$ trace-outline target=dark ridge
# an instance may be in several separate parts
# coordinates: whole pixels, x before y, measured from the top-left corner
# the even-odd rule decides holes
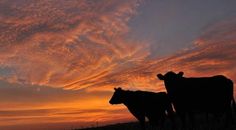
[[[127,123],[120,123],[114,124],[103,126],[97,127],[93,127],[78,129],[72,129],[75,130],[137,130],[135,129],[139,130],[140,128],[140,126],[138,122],[129,122]]]
[[[234,123],[229,126],[226,127],[225,124],[225,118],[222,118],[216,121],[213,116],[210,116],[210,118],[209,122],[206,122],[205,119],[204,115],[200,115],[196,116],[196,121],[197,119],[195,126],[191,128],[191,125],[189,124],[189,120],[187,120],[187,130],[236,130],[236,120],[234,120]],[[72,129],[73,130],[140,130],[140,126],[139,122],[130,122],[126,123],[120,123],[103,126],[93,127],[86,128]],[[181,120],[178,118],[180,117],[175,117],[176,123],[175,121],[175,126],[174,130],[183,130],[182,126],[181,125]],[[173,130],[173,128],[168,120],[166,120],[164,124],[164,128],[161,129],[161,130]],[[151,125],[147,123],[146,128],[146,130],[160,130],[158,127],[152,127]],[[234,114],[236,114],[235,112]]]

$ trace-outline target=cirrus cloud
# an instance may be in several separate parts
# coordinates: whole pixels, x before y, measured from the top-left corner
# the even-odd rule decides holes
[[[0,69],[3,71],[0,76],[1,78],[10,82],[14,82],[28,84],[44,85],[54,87],[62,87],[66,89],[79,89],[93,86],[98,79],[107,75],[118,68],[120,68],[120,64],[126,63],[127,61],[131,63],[142,59],[149,54],[145,49],[146,45],[127,38],[126,36],[129,31],[129,27],[127,25],[129,20],[136,12],[135,10],[139,3],[139,0],[129,1],[104,1],[91,1],[85,0],[79,1],[75,0],[67,1],[47,1],[49,0],[35,1],[13,0],[7,1],[3,0],[0,4],[1,8],[0,18],[1,23],[0,28],[1,33],[0,38],[1,49],[0,54]]]

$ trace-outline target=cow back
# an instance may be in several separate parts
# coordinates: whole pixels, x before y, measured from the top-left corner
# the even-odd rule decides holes
[[[219,75],[219,76],[208,77],[196,78],[183,78],[180,80],[176,81],[175,86],[170,87],[172,88],[171,93],[168,92],[176,108],[185,111],[189,111],[187,110],[194,111],[221,111],[225,109],[226,109],[226,107],[230,105],[230,101],[232,97],[233,89],[233,84],[231,80]]]

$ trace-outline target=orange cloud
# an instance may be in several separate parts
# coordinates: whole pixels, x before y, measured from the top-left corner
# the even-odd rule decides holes
[[[184,71],[186,74],[186,76],[208,76],[222,74],[227,76],[236,82],[236,74],[235,76],[236,68],[236,64],[235,60],[236,56],[236,30],[235,32],[236,25],[235,23],[236,19],[231,19],[229,20],[225,20],[216,24],[211,26],[205,30],[202,34],[195,42],[196,43],[194,47],[187,49],[167,57],[157,60],[144,68],[143,70],[155,73],[155,74],[160,73],[164,73],[170,70],[177,71]],[[152,77],[156,76],[153,73]],[[157,82],[161,82],[158,79]]]
[[[236,83],[236,74],[235,76],[236,68],[236,60],[235,62],[236,54],[236,33],[235,29],[236,25],[235,23],[235,19],[231,19],[220,22],[207,28],[195,41],[192,48],[189,48],[168,56],[160,58],[154,59],[145,59],[139,62],[136,61],[135,64],[132,64],[132,67],[127,67],[130,64],[123,65],[128,68],[124,69],[123,67],[121,71],[114,72],[103,78],[99,80],[102,85],[97,85],[106,87],[102,89],[97,87],[88,88],[88,91],[92,91],[111,90],[111,86],[123,86],[126,88],[135,90],[138,89],[153,91],[165,91],[163,83],[156,78],[156,73],[165,73],[170,70],[175,71],[184,71],[186,77],[193,76],[209,76],[221,74],[225,75],[232,79]]]
[[[0,33],[0,43],[2,43],[0,57],[0,68],[4,70],[6,69],[11,70],[7,75],[1,74],[0,78],[10,82],[14,82],[26,84],[44,85],[54,87],[61,87],[67,89],[79,89],[94,86],[98,79],[112,72],[115,68],[119,68],[119,64],[126,62],[127,60],[134,61],[142,59],[148,53],[144,49],[146,45],[136,43],[131,39],[125,37],[129,30],[127,24],[131,16],[135,14],[135,10],[138,5],[139,1],[103,1],[95,2],[83,0],[81,1],[47,1],[49,0],[36,1],[18,2],[14,1],[2,1],[1,5],[7,10],[0,14],[1,22]],[[11,14],[15,14],[13,18]]]

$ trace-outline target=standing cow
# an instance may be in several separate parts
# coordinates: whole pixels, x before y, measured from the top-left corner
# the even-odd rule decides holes
[[[216,114],[221,113],[227,113],[227,119],[232,119],[231,106],[236,103],[235,102],[233,96],[233,84],[232,80],[229,79],[224,76],[220,75],[209,77],[189,78],[183,77],[184,72],[180,72],[177,74],[171,71],[164,74],[166,75],[158,74],[157,76],[160,80],[164,80],[164,83],[169,96],[173,104],[177,114],[181,117],[183,122],[185,122],[184,118],[185,118],[186,114],[188,114],[192,115],[193,113],[200,112]]]
[[[164,118],[166,115],[167,114],[172,114],[173,112],[173,110],[169,99],[166,93],[165,92],[153,93],[155,92],[137,91],[133,91],[123,90],[120,88],[115,88],[114,87],[115,91],[112,97],[109,102],[111,104],[121,104],[123,103],[136,118],[137,118],[141,125],[141,129],[145,130],[145,117],[147,117],[151,125],[156,125],[159,123],[163,123]]]

